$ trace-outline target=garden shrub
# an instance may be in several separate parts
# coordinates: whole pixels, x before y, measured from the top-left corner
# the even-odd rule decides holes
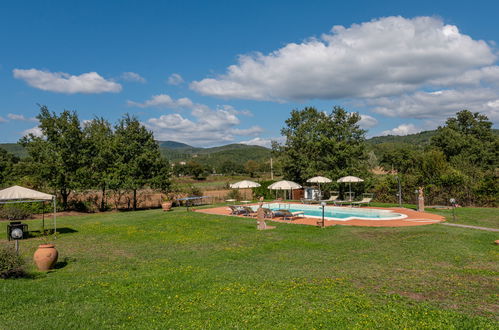
[[[0,218],[2,218],[12,220],[23,220],[29,218],[32,212],[26,208],[20,207],[13,205],[4,205],[0,210]]]
[[[228,194],[227,193],[226,199],[230,199],[241,200],[242,198],[242,196],[238,189],[231,189]]]
[[[21,257],[17,255],[16,251],[12,247],[6,246],[0,246],[0,278],[6,279],[7,278],[11,278],[22,277],[26,275],[24,268],[24,261]]]

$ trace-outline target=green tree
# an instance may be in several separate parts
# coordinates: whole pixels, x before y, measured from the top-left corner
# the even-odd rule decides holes
[[[14,173],[15,165],[19,162],[19,158],[0,147],[0,187],[6,186],[15,182],[15,171]]]
[[[87,177],[90,181],[85,185],[89,188],[99,188],[102,194],[100,208],[102,210],[106,209],[106,191],[110,184],[112,178],[112,174],[115,168],[115,162],[116,150],[114,150],[114,134],[110,123],[103,118],[94,118],[93,120],[86,124],[83,130],[85,138],[88,143],[88,150],[87,157],[89,157],[89,161],[87,163]]]
[[[302,110],[293,110],[290,117],[285,121],[286,125],[280,132],[287,139],[284,144],[273,143],[273,151],[279,158],[284,176],[288,179],[300,182],[304,182],[309,178],[320,174],[335,178],[345,175],[367,175],[367,155],[365,141],[365,131],[359,127],[360,116],[355,113],[349,113],[340,107],[334,107],[331,113],[319,111],[312,107],[308,107]]]
[[[186,171],[188,175],[192,175],[196,180],[200,180],[206,177],[207,169],[200,163],[196,161],[191,160],[186,163],[185,168]]]
[[[142,125],[137,118],[126,114],[119,121],[115,127],[115,145],[114,143],[116,164],[112,176],[112,184],[114,188],[123,188],[133,192],[133,209],[137,209],[137,190],[148,184],[158,186],[158,177],[164,177],[165,173],[170,173],[164,167],[169,167],[167,160],[161,160],[159,147],[154,138],[153,134]]]
[[[40,106],[40,112],[37,118],[40,122],[39,127],[43,136],[41,137],[30,134],[21,138],[20,143],[28,152],[29,158],[25,163],[28,167],[27,172],[30,176],[34,176],[38,182],[42,182],[59,192],[61,196],[63,208],[67,208],[68,197],[72,191],[81,188],[85,181],[85,170],[87,159],[88,146],[84,137],[77,114],[73,111],[63,111],[59,116],[54,112],[50,112],[46,106]]]
[[[244,167],[245,171],[253,178],[258,170],[260,166],[259,165],[256,161],[252,160],[249,160],[245,163]]]
[[[473,164],[477,168],[489,169],[497,167],[499,160],[499,137],[492,132],[492,124],[485,115],[478,113],[473,113],[467,110],[462,110],[456,114],[456,117],[449,118],[444,126],[439,127],[436,134],[431,140],[431,144],[441,150],[450,162],[454,157],[465,156],[461,159]]]

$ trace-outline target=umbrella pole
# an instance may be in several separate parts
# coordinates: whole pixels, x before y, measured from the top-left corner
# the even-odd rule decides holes
[[[349,197],[349,201],[352,201],[352,196],[351,185],[351,181],[349,184],[349,190],[350,194]]]

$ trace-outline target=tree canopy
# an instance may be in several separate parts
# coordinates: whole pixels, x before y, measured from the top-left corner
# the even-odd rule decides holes
[[[349,113],[341,107],[334,107],[330,114],[311,107],[307,107],[302,110],[293,110],[290,117],[285,122],[286,126],[280,132],[286,139],[283,144],[273,143],[273,151],[279,158],[284,176],[288,179],[304,183],[308,178],[318,175],[323,175],[335,178],[346,175],[364,175],[367,171],[366,163],[367,159],[365,140],[365,130],[361,129],[358,124],[361,118],[357,113]]]

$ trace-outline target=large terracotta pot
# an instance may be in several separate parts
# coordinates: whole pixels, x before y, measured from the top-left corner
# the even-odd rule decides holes
[[[34,261],[37,267],[41,271],[47,271],[53,268],[53,267],[57,261],[58,257],[58,252],[53,244],[41,244],[35,252],[34,255]]]
[[[163,211],[167,211],[171,210],[172,206],[172,202],[164,202],[161,204]]]

